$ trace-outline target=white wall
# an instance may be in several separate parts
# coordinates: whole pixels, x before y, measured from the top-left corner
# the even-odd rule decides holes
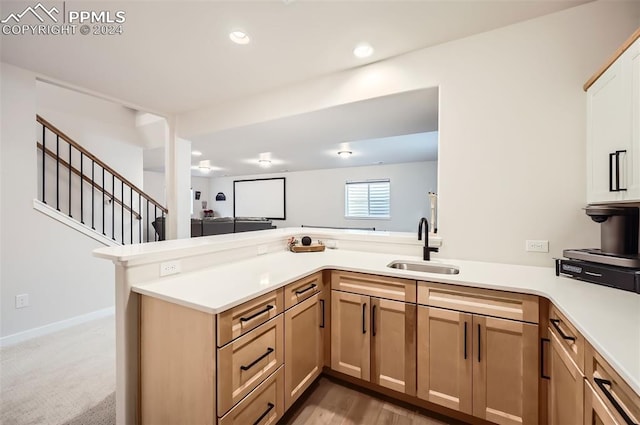
[[[191,176],[191,186],[194,192],[194,199],[195,197],[195,191],[201,191],[201,196],[200,200],[192,199],[194,211],[193,218],[201,218],[202,206],[202,201],[207,201],[207,209],[212,209],[213,200],[210,194],[211,179],[207,177],[201,177]],[[144,190],[147,193],[157,201],[164,205],[165,205],[165,174],[160,172],[144,171]]]
[[[143,188],[146,193],[162,205],[166,205],[165,184],[165,174],[160,172],[146,171],[146,169],[143,173]]]
[[[5,336],[109,307],[114,306],[114,268],[112,264],[92,257],[91,251],[103,245],[32,209],[32,203],[37,191],[37,164],[35,115],[37,111],[37,94],[35,74],[3,63],[0,66],[1,117],[0,144],[1,159],[0,222],[0,336]],[[23,309],[14,309],[15,295],[29,293],[31,306]]]
[[[378,230],[399,231],[417,231],[418,219],[423,216],[429,217],[429,205],[427,193],[437,188],[437,161],[408,163],[305,171],[244,176],[211,178],[211,191],[213,198],[218,191],[226,194],[226,201],[214,201],[212,208],[217,216],[233,216],[233,180],[275,177],[286,177],[286,220],[274,220],[273,224],[279,227],[289,227],[301,225],[339,227],[374,227]],[[344,193],[346,180],[376,179],[389,177],[391,185],[391,220],[354,219],[345,219]]]
[[[640,2],[598,1],[486,33],[410,53],[370,65],[203,110],[179,116],[179,133],[184,137],[310,111],[355,101],[404,91],[436,86],[440,87],[439,124],[439,194],[440,216],[439,230],[445,246],[437,256],[500,262],[552,266],[552,257],[561,255],[562,248],[598,246],[600,230],[581,212],[585,202],[585,159],[586,97],[581,86],[636,28],[640,15]],[[549,239],[550,254],[524,252],[525,239]]]
[[[193,211],[192,218],[202,218],[203,213],[202,200],[207,202],[207,209],[213,209],[214,202],[215,196],[212,197],[210,193],[211,187],[211,178],[205,177],[199,177],[191,176],[191,186],[193,190],[194,196],[192,200],[193,204]],[[201,194],[200,200],[195,200],[195,192],[200,190]]]
[[[138,187],[142,187],[143,179],[143,148],[145,141],[136,127],[136,111],[114,103],[37,80],[36,87],[37,113],[80,144]]]

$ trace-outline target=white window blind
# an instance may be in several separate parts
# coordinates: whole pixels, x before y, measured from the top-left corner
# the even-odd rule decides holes
[[[358,181],[348,181],[345,186],[345,216],[348,218],[390,218],[390,179],[382,179],[380,180]]]

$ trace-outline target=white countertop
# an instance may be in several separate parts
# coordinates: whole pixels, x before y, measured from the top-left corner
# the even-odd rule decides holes
[[[219,313],[250,299],[322,269],[335,269],[455,284],[538,295],[548,298],[576,327],[592,345],[616,370],[635,391],[640,395],[640,295],[556,276],[553,268],[438,259],[431,262],[450,264],[460,267],[459,275],[445,275],[416,272],[386,268],[387,263],[397,259],[421,261],[419,257],[343,250],[338,249],[317,253],[300,253],[282,252],[260,256],[195,272],[162,278],[156,282],[133,286],[133,291],[210,313]]]

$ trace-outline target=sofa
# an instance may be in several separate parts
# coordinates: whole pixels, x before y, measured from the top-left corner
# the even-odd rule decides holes
[[[196,237],[198,233],[197,229],[194,233],[194,227],[198,227],[196,223],[194,226],[194,221],[200,221],[201,225],[201,235],[205,236],[252,231],[261,230],[265,230],[275,228],[270,220],[264,218],[244,217],[217,217],[215,218],[205,218],[201,220],[192,220],[192,237]]]
[[[264,218],[252,217],[206,217],[203,219],[191,219],[191,237],[195,237],[216,235],[269,229],[276,228],[271,221]],[[165,240],[165,217],[157,217],[152,224],[158,236],[158,240]]]

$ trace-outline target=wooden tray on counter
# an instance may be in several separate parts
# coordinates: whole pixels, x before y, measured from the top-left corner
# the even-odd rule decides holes
[[[320,252],[325,250],[325,245],[319,244],[314,244],[307,246],[297,245],[290,247],[290,251],[295,252]]]

